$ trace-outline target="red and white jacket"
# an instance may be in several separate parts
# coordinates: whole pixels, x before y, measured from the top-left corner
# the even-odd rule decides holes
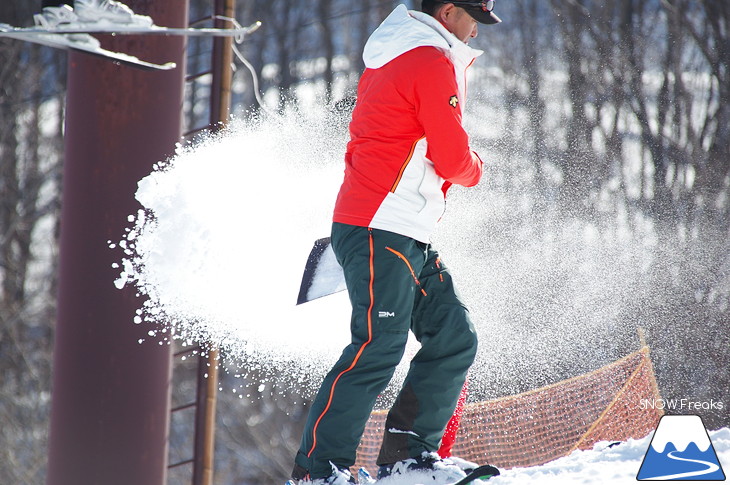
[[[468,137],[462,126],[462,115],[466,94],[466,70],[482,51],[471,48],[459,40],[431,16],[399,5],[373,33],[365,45],[363,56],[366,68],[359,82],[357,101],[350,126],[351,139],[347,146],[345,174],[336,203],[333,218],[335,222],[381,229],[408,236],[422,242],[429,242],[431,233],[444,212],[446,191],[451,184],[474,186],[482,176],[482,161],[469,147]]]

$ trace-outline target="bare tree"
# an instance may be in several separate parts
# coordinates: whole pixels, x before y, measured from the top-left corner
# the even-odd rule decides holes
[[[705,98],[700,100],[706,113],[704,120],[697,127],[689,118],[688,122],[694,129],[692,159],[697,175],[695,193],[705,205],[704,209],[711,220],[727,225],[730,214],[728,200],[730,185],[730,5],[720,0],[706,0],[695,3],[675,0],[663,2],[669,18],[675,19],[673,31],[678,32],[683,28],[687,30],[709,71],[711,78]],[[687,92],[680,87],[680,99],[687,97]],[[683,22],[675,21],[682,17]]]
[[[45,474],[47,414],[49,408],[52,324],[55,312],[55,254],[59,204],[62,103],[64,89],[61,57],[51,50],[4,38],[0,43],[0,366],[0,418],[5,424],[0,430],[0,481],[10,483],[42,483]],[[34,5],[23,2],[4,2],[0,8],[0,20],[16,25],[27,25]]]
[[[335,51],[333,22],[331,18],[333,2],[332,0],[319,0],[317,9],[321,33],[321,44],[325,62],[323,77],[325,84],[325,101],[328,105],[332,99],[332,88],[334,79],[333,62]]]

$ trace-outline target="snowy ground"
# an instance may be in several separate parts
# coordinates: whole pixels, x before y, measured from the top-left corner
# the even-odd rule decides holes
[[[589,484],[626,485],[639,483],[636,477],[652,436],[639,440],[632,440],[610,447],[608,442],[597,443],[592,450],[576,451],[570,455],[541,466],[505,470],[500,476],[489,480],[489,485],[568,485]],[[722,428],[709,434],[719,460],[727,477],[730,470],[730,428]],[[697,481],[683,481],[683,483],[708,483]]]

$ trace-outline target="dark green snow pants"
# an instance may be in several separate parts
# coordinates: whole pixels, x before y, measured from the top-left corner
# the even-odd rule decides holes
[[[312,479],[331,475],[333,465],[343,469],[354,464],[358,444],[376,399],[387,385],[403,355],[410,329],[422,346],[412,360],[403,387],[388,415],[378,464],[387,464],[437,450],[445,428],[454,410],[468,370],[475,357],[477,338],[467,310],[459,298],[448,271],[430,245],[387,231],[334,223],[332,230],[332,247],[343,269],[352,306],[351,330],[352,340],[323,382],[310,410],[293,474],[296,479],[308,474]]]

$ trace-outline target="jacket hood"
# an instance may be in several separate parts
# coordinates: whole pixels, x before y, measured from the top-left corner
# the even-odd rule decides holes
[[[454,36],[434,18],[422,12],[408,10],[402,3],[388,16],[372,34],[366,43],[363,53],[363,60],[367,68],[379,68],[404,53],[418,47],[429,46],[440,48],[459,60],[468,64],[475,58],[484,52],[470,47]]]

